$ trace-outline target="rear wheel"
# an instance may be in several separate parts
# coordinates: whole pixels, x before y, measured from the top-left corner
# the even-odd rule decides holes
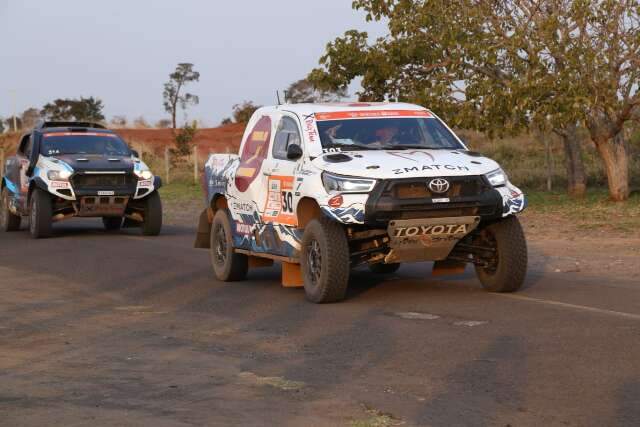
[[[107,231],[117,231],[121,229],[123,221],[123,217],[103,217],[102,219],[104,226]]]
[[[10,201],[9,197],[9,191],[7,188],[3,188],[1,193],[0,220],[0,229],[6,232],[15,231],[19,230],[21,221],[21,217],[12,213],[9,209],[9,205]]]
[[[483,228],[475,240],[476,244],[490,249],[491,256],[482,259],[488,264],[484,266],[476,265],[475,270],[482,285],[486,290],[494,292],[515,292],[523,285],[527,269],[527,249],[525,237],[521,226],[516,216],[511,216]]]
[[[146,236],[155,236],[159,235],[162,227],[162,205],[160,197],[157,191],[150,195],[145,199],[144,214],[144,219],[142,225],[142,233]]]
[[[52,198],[48,193],[36,187],[31,195],[30,202],[30,223],[29,228],[31,236],[37,239],[50,237],[52,233]]]
[[[390,274],[394,273],[399,269],[401,264],[399,263],[392,263],[388,264],[380,263],[376,263],[378,264],[373,264],[369,265],[369,268],[371,272],[378,274]]]
[[[302,240],[301,258],[300,258],[306,296],[309,301],[316,303],[326,303],[340,301],[345,297],[348,284],[350,269],[350,260],[348,243],[344,231],[340,225],[327,219],[323,218],[310,221],[305,228]]]
[[[236,253],[233,247],[232,227],[228,211],[225,209],[218,209],[214,217],[210,234],[210,256],[213,269],[217,279],[223,281],[239,281],[244,279],[248,271],[248,256]]]

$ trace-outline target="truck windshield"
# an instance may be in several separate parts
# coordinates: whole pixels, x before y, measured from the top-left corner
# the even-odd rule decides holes
[[[318,128],[323,148],[326,152],[332,149],[348,150],[395,149],[460,149],[464,148],[450,131],[437,118],[407,117],[386,118],[347,119],[339,120],[321,120],[317,121]]]
[[[43,134],[41,153],[46,156],[51,156],[68,154],[107,155],[112,156],[130,156],[131,152],[125,142],[120,139],[117,135],[105,133],[85,133],[58,132]]]

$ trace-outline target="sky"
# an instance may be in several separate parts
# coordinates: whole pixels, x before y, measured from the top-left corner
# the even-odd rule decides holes
[[[379,23],[367,23],[362,12],[351,10],[351,0],[229,0],[225,1],[185,0],[100,0],[0,0],[0,117],[10,116],[14,109],[19,113],[30,107],[39,108],[56,98],[97,97],[104,102],[107,119],[115,115],[126,115],[130,121],[142,115],[151,123],[168,116],[162,105],[163,85],[178,62],[192,62],[201,74],[200,81],[189,86],[188,91],[200,96],[200,105],[188,109],[188,119],[201,120],[205,125],[214,126],[230,115],[232,106],[247,99],[262,105],[274,104],[276,91],[303,77],[317,65],[327,43],[352,28],[368,31],[372,38],[385,34],[385,27]]]

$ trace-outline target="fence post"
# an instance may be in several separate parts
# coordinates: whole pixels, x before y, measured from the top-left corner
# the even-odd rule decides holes
[[[167,184],[170,184],[170,168],[169,151],[169,147],[166,147],[165,150],[165,172],[166,180]]]
[[[194,173],[194,184],[198,184],[198,175],[199,170],[198,159],[198,147],[196,144],[193,149],[193,153]]]

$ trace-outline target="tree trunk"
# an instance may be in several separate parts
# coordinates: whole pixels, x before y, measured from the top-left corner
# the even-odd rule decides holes
[[[565,162],[567,177],[567,190],[569,195],[573,197],[584,197],[586,190],[586,175],[582,155],[582,143],[577,131],[577,126],[573,124],[564,129],[561,135],[563,141],[565,156]]]
[[[176,127],[176,106],[174,103],[172,110],[172,127],[175,131]]]
[[[612,139],[601,138],[594,140],[598,151],[603,161],[607,175],[609,191],[612,200],[617,201],[623,201],[628,199],[630,190],[629,187],[629,168],[627,144],[625,140],[623,131],[621,131]]]

